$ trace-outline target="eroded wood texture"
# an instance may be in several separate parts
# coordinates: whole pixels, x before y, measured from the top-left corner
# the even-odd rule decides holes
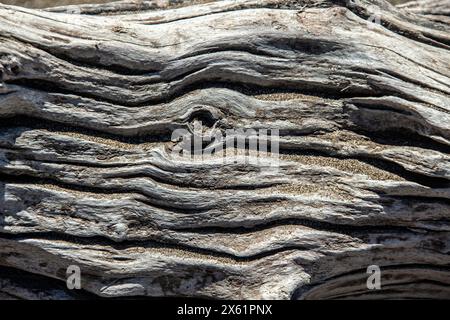
[[[60,8],[43,11],[0,5],[0,176],[0,298],[25,299],[75,299],[83,297],[183,296],[242,299],[405,298],[450,298],[450,29],[443,19],[429,19],[410,10],[399,9],[383,1],[235,1],[180,3],[162,8],[153,2],[108,4]],[[172,130],[191,127],[200,120],[205,134],[214,130],[279,128],[280,166],[277,172],[257,164],[224,164],[214,156],[202,162],[177,158],[171,151],[178,142],[170,140]],[[78,265],[82,271],[82,290],[76,293],[65,288],[67,266]],[[366,289],[366,267],[379,264],[382,271],[382,290]],[[381,25],[366,21],[375,12],[381,17]]]
[[[448,24],[450,24],[450,1],[444,0],[419,0],[417,1],[413,1],[407,2],[403,4],[398,5],[398,7],[405,11],[417,14],[424,15],[429,19],[437,21]]]

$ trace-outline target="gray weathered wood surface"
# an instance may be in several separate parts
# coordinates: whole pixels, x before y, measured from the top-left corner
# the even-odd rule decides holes
[[[47,299],[140,296],[183,296],[246,299],[406,298],[450,298],[450,25],[446,19],[430,19],[425,12],[395,7],[381,0],[234,1],[181,1],[163,8],[150,1],[62,7],[42,11],[0,5],[0,298]],[[171,131],[188,127],[202,119],[205,130],[279,128],[280,166],[277,174],[255,165],[223,164],[213,157],[205,162],[182,161],[172,155]],[[82,291],[69,291],[65,286],[67,266],[78,265],[82,271]],[[378,264],[382,270],[382,289],[373,291],[366,289],[366,267]],[[366,22],[374,12],[380,16],[382,25]]]

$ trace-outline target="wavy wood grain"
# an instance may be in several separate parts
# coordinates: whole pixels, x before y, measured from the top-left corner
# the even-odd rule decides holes
[[[72,6],[35,10],[0,4],[0,299],[62,299],[164,296],[178,296],[237,299],[311,299],[450,298],[450,33],[450,24],[404,5],[397,8],[381,0],[235,1],[170,2],[165,6],[151,1]],[[173,129],[190,129],[201,120],[205,136],[215,130],[277,128],[280,136],[270,138],[279,145],[279,169],[265,166],[271,158],[255,163],[224,163],[212,155],[200,161],[178,157],[172,152],[179,142],[171,140]],[[67,266],[76,264],[82,268],[82,291],[69,291],[65,286]],[[375,264],[382,268],[382,290],[368,290],[366,268]],[[374,11],[381,15],[382,25],[368,25],[367,19]]]

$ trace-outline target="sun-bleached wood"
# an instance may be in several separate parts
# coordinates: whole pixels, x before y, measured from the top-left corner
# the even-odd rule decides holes
[[[100,297],[177,296],[242,299],[450,298],[450,25],[445,22],[445,8],[416,11],[416,5],[393,6],[383,0],[227,1],[123,1],[106,4],[71,6],[37,10],[0,5],[0,299],[71,299]],[[279,128],[280,163],[278,170],[260,164],[224,163],[212,155],[201,161],[179,158],[172,153],[178,142],[170,140],[173,129],[190,129],[201,120],[205,136],[215,130]],[[74,292],[65,288],[67,266],[78,265],[82,271],[82,290]],[[368,290],[366,268],[372,264],[382,267],[382,290]],[[382,24],[371,23],[374,13]]]

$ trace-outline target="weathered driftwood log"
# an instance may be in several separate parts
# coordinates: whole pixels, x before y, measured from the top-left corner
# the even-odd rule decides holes
[[[238,1],[196,2],[176,1],[161,9],[161,2],[130,2],[39,10],[0,5],[0,176],[0,298],[67,299],[86,297],[159,296],[184,296],[226,298],[322,299],[327,298],[450,298],[450,25],[377,0]],[[263,164],[222,163],[215,157],[185,160],[172,154],[178,142],[170,140],[173,129],[189,129],[200,120],[205,135],[213,130],[279,128],[279,170],[269,171]],[[82,291],[70,291],[65,287],[66,271],[71,264],[81,267]],[[381,267],[381,290],[368,290],[366,270],[371,264]]]

